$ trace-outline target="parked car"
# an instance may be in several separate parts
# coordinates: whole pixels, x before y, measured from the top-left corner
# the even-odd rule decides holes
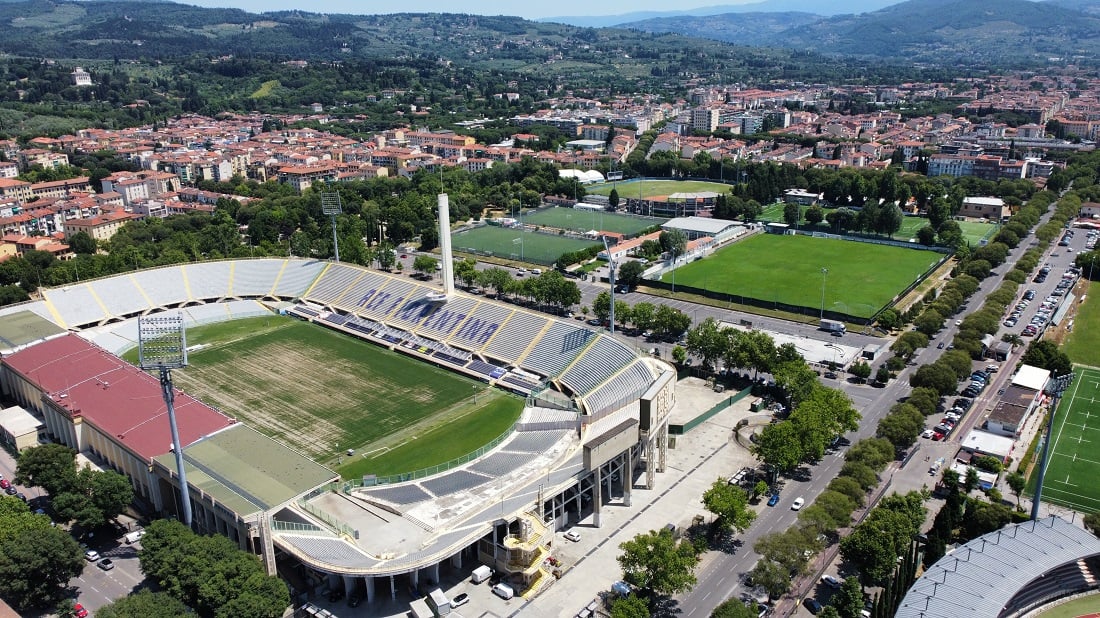
[[[767,504],[770,508],[776,506],[778,502],[780,497],[778,493],[773,493],[769,498]]]
[[[843,583],[841,580],[831,575],[824,575],[822,578],[822,582],[827,586],[831,588],[838,589],[842,587]]]
[[[802,602],[805,607],[811,614],[816,615],[822,611],[823,607],[821,603],[814,598],[808,597]]]
[[[113,561],[109,558],[103,558],[96,563],[99,568],[105,571],[113,570],[114,566]]]
[[[512,599],[514,596],[514,590],[507,584],[502,582],[497,584],[492,587],[492,593],[503,599],[508,600]]]
[[[84,556],[87,561],[91,562],[95,562],[99,561],[101,557],[97,551],[88,549],[85,553]]]
[[[939,432],[934,432],[932,436],[932,440],[935,441],[940,441],[944,439],[944,434]]]
[[[82,604],[76,603],[73,607],[73,615],[77,618],[87,618],[89,615],[88,609],[84,608]]]
[[[581,540],[581,536],[578,531],[574,530],[569,530],[564,534],[564,538],[571,541],[575,542],[579,542]]]
[[[934,433],[935,432],[931,429],[926,429],[921,433],[921,437],[927,439],[932,437]]]
[[[450,604],[451,608],[456,608],[464,605],[469,602],[469,597],[467,593],[461,593],[452,598]]]

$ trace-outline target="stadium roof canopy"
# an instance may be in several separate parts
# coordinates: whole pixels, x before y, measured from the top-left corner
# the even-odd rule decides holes
[[[1015,596],[1056,568],[1100,553],[1100,539],[1089,532],[1059,517],[1053,517],[1011,525],[973,540],[942,557],[919,578],[908,591],[895,614],[895,618],[954,618],[965,616],[998,617]]]
[[[576,178],[581,184],[603,182],[605,179],[603,174],[595,170],[587,170],[585,171],[573,169],[561,169],[559,172],[559,177],[564,178]]]
[[[183,450],[188,484],[199,489],[240,516],[270,511],[311,490],[327,483],[339,480],[339,476],[330,469],[242,424],[238,424],[212,435],[204,437]],[[172,452],[156,457],[157,463],[169,470],[175,472],[175,460]]]
[[[4,316],[3,320],[0,320],[0,354],[8,355],[27,346],[48,338],[66,333],[66,330],[54,323],[30,311],[19,311]]]

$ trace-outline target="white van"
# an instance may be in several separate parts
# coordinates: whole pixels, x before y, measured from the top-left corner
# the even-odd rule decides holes
[[[139,529],[139,530],[126,534],[124,538],[127,544],[132,544],[139,541],[145,534],[144,529]]]
[[[493,569],[485,565],[481,565],[473,570],[471,577],[471,582],[475,584],[479,584],[489,579],[493,573]]]
[[[512,587],[504,583],[499,583],[492,587],[492,592],[496,595],[505,600],[511,600],[514,596],[514,591]]]

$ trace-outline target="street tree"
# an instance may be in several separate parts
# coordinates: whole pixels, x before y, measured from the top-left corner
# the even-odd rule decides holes
[[[872,585],[881,583],[893,572],[900,549],[895,546],[894,530],[888,527],[892,524],[892,518],[885,516],[876,517],[877,510],[873,510],[871,516],[840,541],[840,552],[845,560],[858,568],[865,584]]]
[[[929,416],[935,414],[940,402],[940,396],[938,392],[928,387],[918,387],[912,389],[910,395],[905,402],[920,411],[922,415]]]
[[[499,267],[494,267],[481,271],[480,277],[482,286],[493,290],[498,297],[504,294],[509,283],[514,280],[507,270]]]
[[[800,434],[792,422],[787,421],[765,426],[758,436],[757,440],[751,447],[751,451],[766,464],[773,467],[781,473],[787,473],[795,469],[803,460],[805,453]]]
[[[865,362],[857,362],[850,367],[849,372],[854,376],[862,383],[866,381],[870,377],[872,370],[869,364]]]
[[[737,599],[728,599],[716,607],[711,613],[710,618],[757,618],[759,610],[755,602],[747,604]]]
[[[662,304],[658,306],[654,316],[654,326],[653,330],[661,337],[667,339],[675,339],[679,337],[688,330],[691,324],[691,317],[678,310]]]
[[[769,489],[768,483],[764,480],[760,480],[753,486],[753,498],[758,498],[756,497],[762,496],[768,493]]]
[[[468,289],[472,289],[479,281],[479,272],[476,268],[476,260],[467,258],[455,264],[455,276],[465,284]]]
[[[1005,480],[1011,490],[1016,498],[1017,509],[1020,507],[1020,497],[1026,486],[1026,479],[1022,473],[1015,471],[1006,475]]]
[[[653,327],[653,323],[656,309],[655,305],[649,302],[640,302],[633,306],[631,314],[632,323],[635,328],[641,331],[649,330]]]
[[[645,268],[639,261],[631,260],[619,266],[616,275],[616,283],[627,286],[631,288],[637,287],[641,282],[643,273]]]
[[[662,249],[670,254],[673,259],[683,255],[686,251],[687,242],[687,238],[684,232],[678,229],[669,229],[671,230],[662,231],[658,237],[658,241]]]
[[[748,506],[749,498],[745,491],[719,477],[702,496],[703,505],[709,511],[717,516],[715,524],[721,533],[728,533],[733,530],[742,532],[749,527],[757,514]]]
[[[431,273],[435,271],[436,267],[439,263],[436,259],[428,255],[421,254],[416,256],[413,262],[413,270],[421,276],[425,278],[429,277]]]
[[[686,346],[687,351],[698,358],[705,369],[713,369],[715,361],[720,358],[727,352],[729,345],[728,337],[715,318],[709,317],[701,323],[688,331],[686,338]]]
[[[889,380],[891,376],[890,371],[885,365],[880,365],[875,373],[875,381],[879,384],[885,385]]]
[[[28,609],[58,602],[67,594],[69,581],[81,573],[84,566],[82,551],[69,533],[62,528],[52,526],[48,517],[32,514],[27,506],[16,498],[5,496],[0,498],[0,530],[5,531],[0,537],[0,587],[4,592],[4,598],[18,609]]]
[[[649,618],[651,615],[647,600],[639,595],[632,593],[625,597],[619,597],[614,599],[611,604],[610,613],[611,618]]]
[[[938,363],[921,365],[910,377],[910,385],[914,387],[927,387],[932,389],[942,396],[953,394],[956,390],[958,382],[954,372],[949,368]]]
[[[603,291],[598,294],[592,303],[592,307],[595,317],[601,321],[601,323],[607,321],[610,315],[611,307],[611,297],[609,292]]]
[[[851,499],[857,508],[862,506],[866,497],[866,491],[857,480],[846,476],[837,476],[827,485],[827,489],[842,494]]]
[[[383,244],[374,254],[374,258],[378,262],[380,269],[388,271],[393,268],[393,267],[396,262],[396,255],[391,245],[387,244]]]
[[[793,527],[786,530],[765,535],[759,538],[753,545],[753,549],[764,558],[782,565],[789,574],[797,574],[803,572],[807,564],[806,550],[813,550],[812,544],[798,528]]]
[[[880,438],[867,438],[857,442],[851,446],[845,454],[845,461],[860,461],[875,470],[882,470],[890,462],[894,460],[895,448],[888,440]]]
[[[865,491],[876,485],[879,479],[874,469],[861,462],[847,462],[841,468],[840,475],[850,478],[857,482]]]
[[[778,598],[790,591],[792,584],[792,576],[790,570],[783,565],[767,558],[761,558],[749,573],[753,585],[762,587],[767,593],[770,599]]]
[[[616,300],[615,303],[615,317],[617,322],[624,328],[632,319],[632,308],[626,301]]]
[[[892,408],[891,412],[881,419],[876,429],[876,437],[886,439],[898,450],[904,450],[912,445],[924,427],[924,417],[916,408],[908,404],[898,404]]]
[[[810,395],[796,406],[789,417],[789,422],[795,425],[801,443],[804,456],[814,459],[820,459],[829,443],[837,436],[858,429],[858,422],[861,416],[855,409],[849,396],[841,390],[819,386],[811,391]]]
[[[71,485],[53,495],[53,507],[59,518],[65,521],[72,521],[86,528],[94,528],[105,524],[117,517],[133,501],[133,487],[125,476],[111,470],[99,471],[85,466],[77,472]]]
[[[821,532],[834,532],[839,528],[847,527],[851,522],[851,515],[859,504],[849,496],[836,490],[826,490],[819,495],[812,505],[812,509],[820,509],[822,513],[828,517],[828,526],[822,528]],[[807,511],[811,509],[803,509]]]
[[[766,331],[752,329],[747,331],[738,331],[739,335],[735,341],[735,345],[738,350],[738,356],[743,364],[738,366],[754,369],[754,379],[762,372],[771,372],[776,360],[776,346],[773,338]]]
[[[803,361],[779,363],[773,372],[773,377],[777,385],[787,394],[790,404],[793,408],[809,396],[820,384],[817,374]]]
[[[65,445],[52,443],[26,449],[19,454],[14,481],[18,485],[40,487],[50,494],[58,493],[63,489],[72,485],[75,478],[75,452]]]
[[[129,595],[99,608],[96,612],[96,618],[184,618],[195,615],[185,604],[165,592],[152,592],[146,589]]]
[[[698,562],[694,547],[689,543],[679,543],[668,529],[639,534],[632,539],[620,544],[621,554],[616,558],[623,571],[625,581],[645,591],[665,595],[671,595],[689,590],[696,584],[695,569]]]
[[[860,618],[864,607],[863,590],[858,578],[854,576],[850,576],[845,579],[843,584],[839,590],[834,594],[830,600],[830,606],[836,608],[837,613],[840,618]]]

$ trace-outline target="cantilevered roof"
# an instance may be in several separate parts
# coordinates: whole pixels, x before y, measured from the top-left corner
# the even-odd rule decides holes
[[[219,432],[205,437],[184,449],[184,456],[188,484],[208,494],[215,500],[242,517],[263,511],[270,511],[315,488],[340,479],[336,473],[245,425],[238,424]],[[168,453],[155,458],[158,464],[174,472],[176,468],[174,454]]]
[[[962,616],[998,617],[1013,598],[1029,584],[1055,568],[1100,553],[1100,539],[1089,532],[1061,518],[1053,517],[1011,525],[973,540],[941,558],[916,581],[906,594],[894,618],[955,618]]]
[[[0,354],[9,354],[32,343],[65,333],[65,329],[29,310],[24,310],[5,315],[0,322]]]

